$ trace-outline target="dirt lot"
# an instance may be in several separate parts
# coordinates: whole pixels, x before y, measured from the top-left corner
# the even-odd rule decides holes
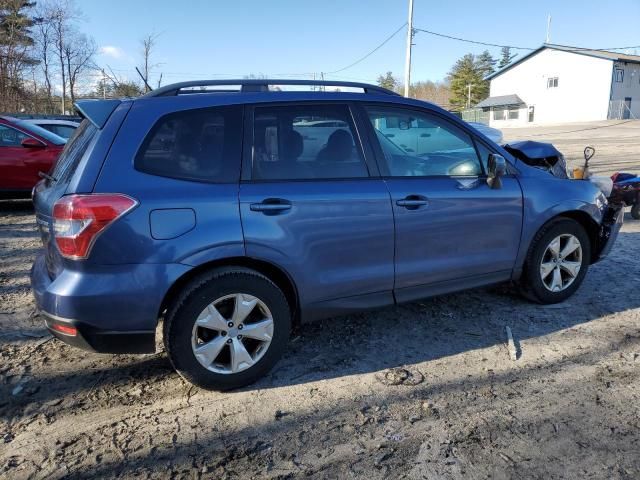
[[[611,257],[592,267],[583,288],[565,304],[543,307],[527,303],[507,288],[476,290],[369,313],[333,319],[303,327],[293,338],[289,352],[268,377],[253,386],[231,393],[206,392],[190,386],[173,373],[165,355],[111,356],[81,352],[50,338],[34,314],[27,273],[39,244],[29,203],[0,201],[0,478],[97,478],[108,477],[171,478],[442,478],[640,478],[640,256],[640,223],[628,218]],[[511,326],[520,351],[518,360],[511,360],[505,344],[505,325]],[[640,153],[639,137],[636,133],[636,153]]]

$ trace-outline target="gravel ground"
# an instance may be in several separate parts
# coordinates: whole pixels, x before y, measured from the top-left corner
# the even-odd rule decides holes
[[[50,338],[35,313],[27,274],[39,243],[29,202],[0,202],[0,478],[300,478],[520,478],[640,478],[640,256],[640,223],[628,217],[610,258],[592,267],[581,290],[565,304],[544,307],[527,303],[506,287],[475,290],[367,313],[332,319],[302,327],[293,338],[288,353],[271,374],[253,386],[229,393],[207,392],[188,385],[172,372],[166,355],[114,356],[85,353]],[[511,326],[519,356],[512,361],[506,346],[505,326]]]

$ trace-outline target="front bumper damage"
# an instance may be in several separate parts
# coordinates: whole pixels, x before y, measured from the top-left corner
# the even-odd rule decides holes
[[[623,224],[624,218],[624,208],[620,205],[610,205],[604,214],[596,242],[593,257],[593,263],[603,259],[608,255],[612,248]]]

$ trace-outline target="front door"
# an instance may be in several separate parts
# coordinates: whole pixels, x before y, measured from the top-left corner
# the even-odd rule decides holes
[[[395,221],[396,240],[395,263],[395,284],[396,298],[400,301],[410,300],[436,292],[456,289],[455,285],[463,287],[509,279],[518,251],[522,221],[522,193],[518,180],[512,175],[505,176],[501,189],[491,189],[486,182],[486,158],[490,152],[489,147],[472,138],[472,134],[436,113],[393,106],[371,105],[365,108],[379,145],[378,156],[383,164],[381,168],[391,195]],[[380,126],[388,123],[402,125],[406,135],[418,136],[418,151],[410,152],[395,144]]]
[[[630,119],[631,117],[631,104],[632,98],[630,97],[625,97],[624,104],[623,119]]]
[[[284,269],[294,280],[307,317],[330,314],[339,306],[370,306],[392,302],[394,226],[389,194],[382,178],[370,176],[376,163],[365,155],[348,104],[313,104],[258,106],[248,111],[245,150],[248,156],[243,163],[243,181],[240,187],[240,206],[247,256],[268,261]]]
[[[35,148],[31,149],[23,147],[21,143],[25,138],[29,138],[26,134],[5,125],[0,125],[0,170],[2,173],[0,176],[0,189],[9,190],[29,190],[36,184],[39,179],[38,174],[38,168],[42,163],[37,161],[42,154],[43,149]]]

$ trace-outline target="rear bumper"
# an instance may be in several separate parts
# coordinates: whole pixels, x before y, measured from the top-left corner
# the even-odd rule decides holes
[[[603,221],[601,225],[595,252],[594,253],[594,259],[593,263],[603,259],[608,255],[612,248],[623,224],[624,218],[624,207],[617,205],[613,205],[608,208],[603,217]]]
[[[36,259],[31,271],[31,284],[37,307],[51,333],[66,343],[87,350],[104,353],[149,353],[155,350],[155,333],[160,307],[165,294],[176,279],[191,268],[175,264],[152,264],[91,266],[91,271],[75,271],[63,270],[53,281],[48,275],[44,255],[40,254]],[[69,335],[53,329],[55,324],[76,328],[76,335]]]
[[[40,310],[40,315],[44,318],[45,324],[52,335],[69,345],[92,352],[117,354],[122,353],[153,353],[155,349],[155,331],[118,332],[98,329],[79,321],[54,316]],[[76,331],[75,335],[61,332],[55,329],[56,324],[66,327],[74,327]]]

